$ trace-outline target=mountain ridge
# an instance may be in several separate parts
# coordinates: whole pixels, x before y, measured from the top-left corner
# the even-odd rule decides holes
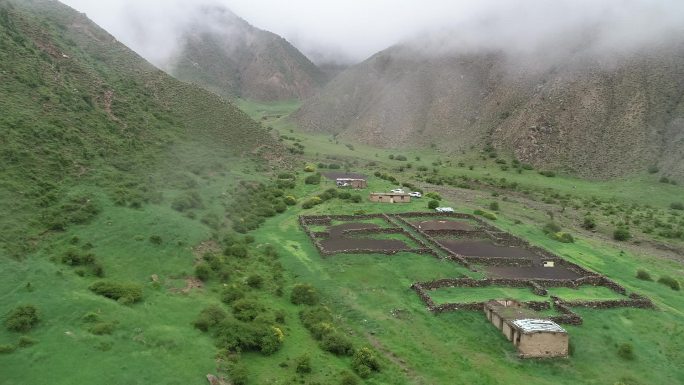
[[[681,97],[684,93],[684,46],[677,44],[652,48],[637,55],[608,58],[608,62],[577,55],[555,65],[540,66],[532,59],[512,66],[500,52],[424,56],[419,50],[403,45],[392,47],[341,73],[298,110],[295,118],[306,131],[330,133],[348,139],[354,138],[381,147],[435,146],[452,153],[465,152],[491,145],[499,151],[539,167],[548,167],[592,178],[611,178],[644,171],[650,166],[659,165],[667,175],[681,178],[684,174],[681,157],[684,108]]]
[[[197,84],[204,88],[227,98],[238,97],[266,101],[309,98],[324,82],[326,75],[314,64],[285,39],[273,33],[256,28],[226,8],[213,6],[201,8],[199,17],[186,28],[182,38],[182,48],[168,66],[168,72],[178,79]]]

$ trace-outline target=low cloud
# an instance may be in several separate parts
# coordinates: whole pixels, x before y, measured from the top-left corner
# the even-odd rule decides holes
[[[317,62],[355,63],[363,60],[376,52],[401,42],[409,42],[428,52],[436,53],[481,50],[500,50],[512,53],[539,53],[552,49],[555,53],[588,48],[581,46],[590,42],[592,51],[624,53],[684,37],[684,2],[676,0],[487,0],[480,1],[416,0],[315,1],[311,0],[292,0],[287,2],[272,0],[205,0],[193,1],[171,0],[113,0],[98,2],[87,0],[61,0],[86,14],[123,42],[157,65],[164,66],[178,49],[181,36],[189,25],[199,21],[199,25],[211,26],[211,20],[202,20],[201,6],[218,5],[227,7],[256,27],[274,32],[284,37]]]

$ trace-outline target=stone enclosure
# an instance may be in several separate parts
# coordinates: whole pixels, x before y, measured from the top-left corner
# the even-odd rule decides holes
[[[479,279],[461,277],[414,283],[411,286],[430,312],[437,314],[450,311],[473,310],[483,311],[487,301],[436,304],[430,296],[432,290],[449,287],[467,288],[494,286],[502,287],[529,288],[533,294],[540,296],[540,301],[519,302],[531,311],[553,311],[557,314],[539,317],[556,323],[580,325],[583,319],[570,308],[585,307],[600,309],[620,307],[653,308],[653,303],[647,298],[635,293],[628,293],[624,287],[605,276],[582,267],[544,249],[530,244],[525,240],[496,228],[478,217],[469,214],[455,213],[411,212],[398,214],[334,215],[302,216],[298,220],[302,228],[309,236],[321,255],[329,257],[339,253],[354,254],[378,253],[388,255],[404,252],[423,254],[457,263],[473,271],[483,272],[487,278]],[[624,299],[572,301],[548,295],[548,288],[579,288],[585,286],[606,287]],[[328,226],[326,231],[312,231],[311,226]]]

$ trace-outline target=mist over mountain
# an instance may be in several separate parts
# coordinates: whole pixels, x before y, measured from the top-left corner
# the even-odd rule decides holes
[[[608,2],[581,7],[569,2],[542,3],[530,1],[503,4],[462,22],[420,33],[342,72],[298,112],[297,119],[302,128],[314,132],[324,132],[382,147],[436,146],[453,153],[463,153],[492,145],[498,150],[540,167],[550,167],[589,177],[612,177],[645,170],[649,165],[660,165],[673,175],[682,175],[683,125],[682,95],[684,91],[683,41],[684,29],[682,6],[665,2]]]
[[[194,83],[225,97],[240,97],[266,101],[297,98],[304,99],[312,95],[323,82],[326,75],[286,40],[272,33],[255,28],[232,12],[222,7],[207,6],[201,8],[195,16],[192,23],[186,26],[181,38],[180,51],[170,59],[166,66],[169,73],[182,80]]]

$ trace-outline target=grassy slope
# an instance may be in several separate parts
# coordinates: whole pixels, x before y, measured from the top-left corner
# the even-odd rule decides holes
[[[212,236],[214,230],[199,221],[211,212],[219,213],[239,179],[259,179],[264,166],[251,153],[258,146],[271,146],[273,157],[279,153],[267,133],[245,114],[213,94],[178,81],[159,71],[79,14],[55,1],[0,1],[0,107],[1,147],[0,224],[2,247],[0,254],[0,318],[19,304],[34,304],[39,310],[42,322],[28,335],[38,341],[35,345],[0,355],[0,384],[70,384],[93,383],[122,384],[204,384],[206,374],[216,371],[214,342],[189,324],[206,304],[219,302],[213,292],[174,293],[171,289],[185,287],[185,277],[192,274],[194,257],[191,248]],[[92,251],[109,279],[137,282],[144,286],[144,302],[128,307],[95,295],[86,288],[97,278],[77,275],[75,269],[53,261],[70,248]],[[205,206],[193,212],[197,219],[169,208],[176,196],[197,190]],[[98,313],[102,320],[116,323],[113,335],[92,335],[82,317],[88,312]],[[92,202],[96,210],[81,220],[64,222],[65,231],[49,231],[55,220],[79,213]],[[9,332],[0,327],[0,344],[16,344],[21,334]],[[154,273],[160,278],[160,288],[150,281]],[[160,245],[151,242],[150,236],[160,236]],[[63,207],[76,197],[76,207]]]
[[[501,203],[501,217],[495,224],[584,266],[607,275],[634,291],[645,294],[654,300],[659,308],[655,311],[632,309],[599,310],[577,309],[586,321],[581,327],[568,327],[575,352],[570,359],[553,361],[522,361],[515,358],[514,348],[479,314],[470,312],[452,313],[434,316],[426,312],[422,304],[408,286],[413,281],[465,273],[454,266],[434,270],[430,267],[437,262],[427,257],[337,256],[321,258],[305,235],[298,230],[294,211],[270,222],[257,232],[257,240],[272,243],[289,256],[283,260],[285,266],[329,295],[349,326],[359,334],[372,334],[379,343],[406,363],[409,381],[416,383],[463,383],[484,384],[529,383],[589,384],[622,383],[645,384],[675,383],[684,381],[684,372],[678,363],[682,361],[682,303],[681,294],[655,282],[642,281],[633,277],[637,268],[647,268],[655,277],[669,274],[682,281],[684,274],[681,263],[651,255],[647,249],[634,244],[626,246],[571,228],[582,234],[574,244],[562,244],[548,238],[538,227],[549,218],[541,209],[512,200]],[[466,173],[475,177],[509,178],[531,188],[547,189],[575,195],[595,195],[618,203],[626,202],[663,208],[681,196],[681,187],[656,184],[652,175],[604,182],[589,182],[563,176],[547,178],[530,171],[520,175],[499,170],[492,162],[464,156],[464,161],[476,166],[474,170],[439,165],[440,173]],[[391,151],[377,150],[354,143],[354,151],[330,137],[302,135],[285,117],[294,103],[259,105],[243,101],[242,105],[255,118],[267,117],[263,121],[287,136],[299,139],[305,147],[305,158],[313,162],[357,162],[352,171],[371,173],[375,170],[390,170],[402,180],[411,180],[410,174],[403,176],[394,169],[401,163],[386,160]],[[309,212],[326,213],[345,213],[360,209],[370,212],[395,212],[424,208],[424,200],[407,205],[375,205],[364,203],[351,207],[333,201],[314,208]],[[494,198],[478,191],[464,190],[468,201],[449,201],[445,203],[467,210],[480,207]],[[440,156],[424,151],[401,151],[415,164],[429,164]],[[570,298],[603,298],[606,293],[584,288],[579,291],[561,290],[557,293]],[[632,343],[637,359],[627,362],[616,355],[620,343]],[[371,177],[369,190],[386,189],[393,185]],[[391,312],[397,309],[403,309],[396,318]],[[421,162],[412,161],[415,156],[421,156]],[[371,161],[377,162],[377,166],[366,166]],[[523,222],[517,225],[512,219],[519,219]]]

